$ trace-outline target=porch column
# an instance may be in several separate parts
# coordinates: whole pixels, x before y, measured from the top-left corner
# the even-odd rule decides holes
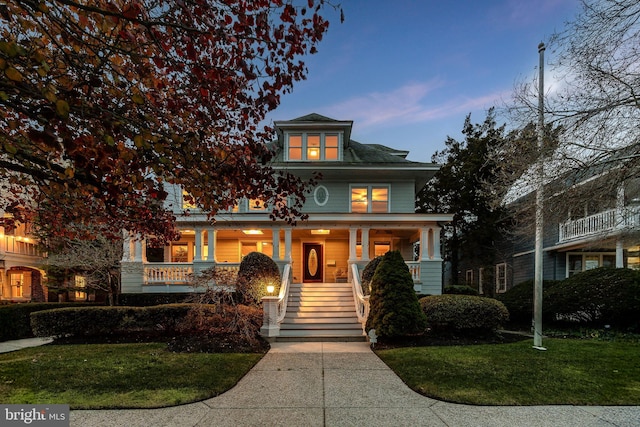
[[[134,245],[133,261],[136,262],[143,262],[143,247],[144,239],[140,238],[139,238],[135,240]]]
[[[354,228],[350,228],[349,231],[349,262],[355,262],[357,259],[356,253],[357,239],[357,232],[358,230]]]
[[[195,230],[195,246],[194,257],[193,261],[196,262],[202,261],[202,232],[203,232],[202,228],[196,227]]]
[[[368,261],[370,260],[369,255],[369,228],[362,228],[361,231],[361,235],[362,255],[361,260],[364,261]]]
[[[131,261],[132,257],[132,242],[129,233],[125,231],[123,234],[123,255],[122,260],[123,262],[127,262]]]
[[[432,230],[434,230],[433,235],[433,245],[434,251],[433,255],[434,259],[438,260],[442,260],[440,241],[441,227],[437,226]]]
[[[624,257],[623,244],[622,240],[619,236],[616,241],[616,268],[624,268]]]
[[[272,235],[272,245],[273,251],[272,258],[275,262],[280,260],[280,228],[273,228]]]
[[[421,228],[420,239],[420,261],[427,261],[430,259],[429,248],[429,228]]]
[[[216,262],[216,245],[217,231],[210,227],[207,230],[207,239],[208,247],[207,256],[207,260],[211,262]]]
[[[285,228],[284,233],[285,247],[284,260],[290,262],[292,261],[292,228]]]

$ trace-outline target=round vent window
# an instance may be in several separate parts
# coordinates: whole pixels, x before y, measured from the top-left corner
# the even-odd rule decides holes
[[[325,186],[321,185],[320,185],[314,189],[314,199],[317,205],[320,206],[325,206],[329,199],[329,194],[328,190]]]

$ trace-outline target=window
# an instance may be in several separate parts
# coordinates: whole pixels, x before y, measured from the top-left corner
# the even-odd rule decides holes
[[[391,250],[391,246],[389,242],[375,242],[374,245],[374,257],[383,256]]]
[[[472,286],[473,284],[473,270],[466,270],[466,285],[468,286]]]
[[[266,210],[266,206],[264,201],[263,200],[255,199],[250,199],[248,205],[248,210],[251,211],[262,211]]]
[[[351,212],[356,213],[387,213],[389,210],[389,186],[371,186],[373,185],[363,186],[358,185],[351,187]]]
[[[25,281],[24,274],[22,273],[10,273],[9,278],[10,276],[11,297],[15,298],[19,298],[23,297]]]
[[[304,133],[286,134],[286,146],[287,160],[292,161],[340,161],[341,133]]]
[[[186,199],[190,198],[189,193],[184,190],[182,192],[182,208],[186,210],[189,209],[196,209],[197,207],[194,203]]]
[[[171,262],[188,262],[188,243],[175,243],[171,245]]]
[[[566,277],[570,277],[577,273],[588,270],[601,267],[615,267],[616,263],[615,253],[567,253],[567,268]]]
[[[327,188],[323,185],[318,185],[315,189],[313,194],[315,203],[319,206],[325,206],[329,199],[329,192]]]
[[[496,293],[504,293],[507,289],[507,267],[506,263],[496,264]]]
[[[87,299],[87,293],[78,289],[85,289],[86,287],[86,278],[82,276],[76,275],[75,278],[75,288],[76,288],[74,297],[75,301],[83,301]]]
[[[271,242],[257,241],[259,242],[241,242],[241,258],[243,258],[251,252],[259,252],[271,257],[273,256],[273,246]]]

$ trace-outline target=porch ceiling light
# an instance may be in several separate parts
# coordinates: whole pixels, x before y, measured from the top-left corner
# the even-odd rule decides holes
[[[262,235],[263,233],[263,231],[258,229],[246,229],[241,231],[246,235]]]
[[[311,232],[312,235],[326,235],[330,234],[330,230],[326,229],[312,229]]]

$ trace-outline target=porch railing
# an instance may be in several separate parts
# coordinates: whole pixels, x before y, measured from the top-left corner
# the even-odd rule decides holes
[[[32,239],[19,236],[11,236],[5,235],[0,237],[0,252],[2,252],[19,255],[23,255],[37,257],[42,257],[46,254],[38,248],[37,244],[32,241]]]
[[[406,261],[406,263],[412,276],[413,282],[415,283],[420,282],[421,273],[420,262],[418,261]]]
[[[151,284],[159,283],[168,284],[181,284],[189,282],[191,280],[193,273],[193,267],[191,264],[177,263],[163,263],[153,264],[151,263],[144,266],[144,283]]]
[[[351,265],[352,273],[352,289],[353,291],[355,308],[358,320],[362,324],[363,334],[366,334],[365,329],[370,307],[369,302],[369,296],[365,296],[362,288],[358,264],[354,263]]]
[[[617,229],[640,226],[640,210],[637,206],[632,208],[627,208],[622,211],[622,218],[619,218],[618,209],[612,209],[582,218],[567,221],[559,225],[559,242],[562,242],[574,239],[591,236],[613,231]]]

